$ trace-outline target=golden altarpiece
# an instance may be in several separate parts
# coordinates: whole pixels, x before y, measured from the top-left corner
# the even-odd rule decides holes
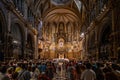
[[[43,49],[41,50],[43,51],[39,53],[41,58],[49,59],[58,58],[65,58],[72,59],[76,58],[74,59],[79,59],[83,58],[83,53],[82,55],[83,50],[82,45],[82,41],[80,35],[80,25],[79,21],[77,17],[72,11],[64,9],[60,10],[56,9],[58,10],[54,10],[46,16],[45,21],[43,24],[42,31],[43,40],[40,40],[39,43],[39,48]],[[61,12],[62,11],[64,12]],[[50,15],[52,16],[49,16]]]

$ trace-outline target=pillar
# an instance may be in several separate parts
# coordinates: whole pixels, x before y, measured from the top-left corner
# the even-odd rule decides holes
[[[120,25],[120,16],[119,18],[120,14],[120,10],[119,12],[120,6],[120,1],[118,0],[113,0],[112,5],[112,40],[113,44],[112,42],[113,46],[113,53],[115,58],[118,58],[118,52],[117,48],[119,47],[119,41],[120,41],[118,37],[119,37]]]
[[[38,59],[39,54],[38,53],[38,44],[37,35],[34,35],[34,44],[35,42],[34,47],[35,45],[34,57],[36,59]]]
[[[99,45],[98,38],[98,34],[97,27],[95,27],[95,40],[96,52],[96,60],[100,59],[99,58],[99,46],[98,43]]]
[[[83,56],[84,58],[88,58],[88,53],[89,55],[88,50],[88,34],[86,32],[85,37],[85,54]]]
[[[11,30],[10,28],[11,26],[11,12],[9,10],[7,14],[8,16],[8,32],[12,31]]]
[[[8,22],[7,26],[7,30],[5,36],[6,34],[5,38],[6,36],[5,41],[5,47],[4,50],[5,48],[4,52],[5,52],[4,56],[7,57],[8,57],[9,45],[10,47],[9,42],[9,38],[11,34],[10,35],[11,27],[11,13],[12,12],[8,11],[7,16],[8,17],[7,22]]]

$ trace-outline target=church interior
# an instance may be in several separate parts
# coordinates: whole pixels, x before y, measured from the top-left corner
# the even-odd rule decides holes
[[[96,60],[116,60],[120,61],[120,7],[120,0],[0,0],[0,61],[14,59],[48,59],[63,58],[81,60],[91,59]]]

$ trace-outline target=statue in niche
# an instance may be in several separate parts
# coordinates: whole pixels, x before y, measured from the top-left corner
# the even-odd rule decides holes
[[[64,45],[64,40],[65,39],[61,38],[59,40],[59,46],[61,49]]]
[[[59,32],[62,33],[64,32],[64,23],[60,23],[59,26]]]

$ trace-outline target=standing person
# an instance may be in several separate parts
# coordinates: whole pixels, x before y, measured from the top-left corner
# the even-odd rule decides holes
[[[38,80],[52,80],[44,73],[46,72],[42,72],[38,77]]]
[[[23,63],[21,64],[22,66],[21,67],[22,69],[20,73],[18,75],[17,79],[20,80],[30,80],[31,78],[30,72],[27,70],[27,64]]]
[[[75,69],[76,67],[77,79],[80,80],[81,72],[80,68],[80,64],[78,63],[77,62]]]
[[[95,71],[97,80],[105,80],[105,75],[102,69],[101,70],[102,64],[98,63],[97,63],[97,67]]]
[[[51,63],[48,63],[47,66],[46,74],[50,79],[51,80],[53,79],[54,73],[53,67]]]
[[[96,76],[95,72],[90,68],[92,67],[90,63],[87,63],[86,66],[86,70],[82,72],[81,76],[81,80],[96,80]]]
[[[13,67],[9,67],[7,70],[6,75],[10,80],[14,79],[12,77],[13,71]]]
[[[31,80],[37,80],[38,77],[40,73],[36,66],[34,67],[32,67],[31,70]]]
[[[5,66],[0,66],[0,80],[10,80],[10,78],[5,74],[7,70],[7,67]]]
[[[111,67],[108,66],[108,68],[107,66],[105,70],[104,68],[105,76],[105,80],[119,80],[118,77],[114,72]]]
[[[41,74],[42,72],[46,72],[46,64],[44,63],[42,63],[40,67]]]

